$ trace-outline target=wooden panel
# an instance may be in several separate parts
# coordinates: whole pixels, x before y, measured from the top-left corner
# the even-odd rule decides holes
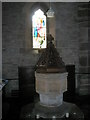
[[[20,67],[18,68],[19,78],[19,83],[20,97],[24,99],[28,99],[26,100],[30,101],[34,100],[35,88],[35,73],[34,75],[35,70],[34,66],[29,66],[31,67]]]

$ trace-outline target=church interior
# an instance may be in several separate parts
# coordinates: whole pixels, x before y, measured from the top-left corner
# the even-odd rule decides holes
[[[32,108],[35,108],[35,103],[41,101],[45,105],[57,105],[57,103],[62,104],[62,100],[63,101],[71,105],[75,104],[78,108],[76,112],[80,109],[84,116],[84,120],[89,120],[90,114],[90,43],[89,39],[90,19],[90,2],[50,2],[52,3],[46,2],[2,2],[2,18],[2,84],[4,84],[2,90],[2,120],[30,120],[34,118],[30,118]],[[67,112],[65,119],[76,120],[76,118],[69,118],[73,116],[71,116]],[[37,18],[43,16],[42,20],[40,22],[44,25],[38,24]],[[38,115],[37,114],[35,119],[46,119]],[[47,120],[51,119],[56,120],[56,115],[51,118],[46,117]],[[56,96],[59,89],[60,97]],[[28,111],[30,114],[26,114]],[[61,111],[65,108],[63,106],[62,110]],[[34,14],[37,12],[39,14]],[[56,93],[54,95],[53,91]],[[25,116],[23,115],[25,111]],[[61,81],[57,80],[61,79]],[[49,95],[53,94],[52,96]],[[54,99],[55,96],[57,97]]]

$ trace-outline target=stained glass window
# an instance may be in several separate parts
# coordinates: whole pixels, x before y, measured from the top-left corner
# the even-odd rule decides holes
[[[39,8],[35,13],[32,18],[32,29],[33,43],[33,48],[46,48],[46,17],[43,12],[43,10],[42,12]]]

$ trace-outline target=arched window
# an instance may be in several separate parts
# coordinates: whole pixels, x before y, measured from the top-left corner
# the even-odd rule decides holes
[[[32,32],[33,44],[33,48],[37,49],[42,48],[46,48],[46,42],[47,44],[46,37],[46,16],[45,16],[43,11],[40,9],[38,9],[34,14],[32,17]]]

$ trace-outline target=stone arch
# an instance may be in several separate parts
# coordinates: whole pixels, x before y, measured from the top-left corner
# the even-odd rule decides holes
[[[44,13],[46,16],[46,13],[49,8],[49,3],[47,2],[29,2],[31,3],[26,3],[24,9],[23,10],[25,18],[25,48],[26,50],[31,49],[32,49],[32,16],[36,10],[41,9]],[[54,39],[55,37],[55,18],[47,18],[47,35],[48,33],[53,35]],[[54,42],[55,44],[55,41]]]
[[[25,18],[25,49],[27,50],[32,49],[32,17],[35,11],[39,9],[41,9],[45,14],[48,7],[46,3],[43,3],[39,2],[41,3],[37,2],[39,3],[34,2],[32,3],[31,1],[30,3],[26,3],[26,4],[23,10]]]

